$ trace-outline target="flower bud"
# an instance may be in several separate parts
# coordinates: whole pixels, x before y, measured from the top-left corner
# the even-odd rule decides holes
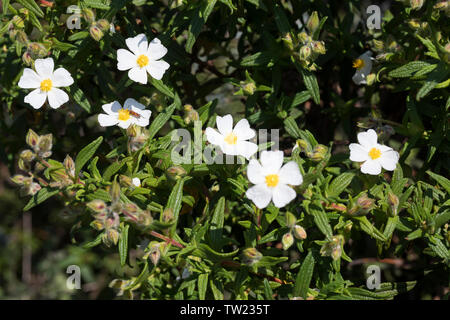
[[[314,53],[319,54],[324,54],[326,53],[326,49],[323,41],[313,41],[312,44],[312,49]]]
[[[30,163],[24,161],[23,159],[19,158],[18,162],[18,166],[20,170],[25,171],[29,171],[31,170],[31,166]]]
[[[290,212],[286,212],[286,226],[289,228],[293,228],[295,225],[297,220],[295,216]]]
[[[63,164],[67,172],[71,177],[75,177],[75,164],[72,158],[68,155],[66,155],[65,160],[64,158]]]
[[[103,38],[104,34],[104,33],[96,24],[92,24],[89,30],[91,36],[95,41],[99,41]]]
[[[38,145],[40,156],[44,157],[45,158],[50,156],[51,155],[52,143],[52,134],[47,134],[39,137]]]
[[[109,24],[108,20],[104,19],[101,19],[96,22],[98,29],[99,27],[101,31],[105,32],[109,31],[110,27],[110,22]]]
[[[132,186],[132,179],[130,177],[123,175],[119,175],[119,181],[120,185],[124,187],[128,187]]]
[[[180,166],[172,166],[167,169],[166,172],[167,177],[171,180],[177,180],[183,177],[187,174],[186,170]]]
[[[170,208],[166,208],[163,212],[162,214],[162,218],[163,222],[167,223],[171,222],[174,218],[174,216],[173,209]]]
[[[22,159],[24,161],[29,163],[35,159],[35,154],[30,150],[29,149],[22,151],[20,154],[20,159]]]
[[[119,200],[120,196],[120,187],[119,183],[115,180],[114,180],[110,188],[110,195],[112,199],[112,203],[116,203]]]
[[[93,10],[88,8],[84,8],[86,9],[82,9],[82,15],[85,20],[89,23],[93,23],[95,20],[95,14]]]
[[[424,0],[410,0],[410,5],[413,10],[417,10],[421,9],[422,5],[423,7]]]
[[[310,49],[309,45],[305,45],[300,48],[300,59],[303,60],[308,60],[308,59],[311,55],[311,47]]]
[[[97,199],[95,200],[93,200],[87,203],[86,206],[92,210],[97,213],[102,213],[106,210],[107,206],[103,200]]]
[[[30,67],[32,66],[34,62],[32,58],[30,53],[27,50],[22,56],[22,60],[25,65]]]
[[[384,50],[384,42],[380,40],[374,39],[372,41],[373,45],[372,47],[374,51],[380,52]]]
[[[97,220],[93,220],[95,221],[92,221],[90,225],[95,229],[99,231],[104,229],[105,227],[103,221]]]
[[[293,231],[294,236],[296,239],[303,240],[307,238],[307,234],[305,230],[302,226],[298,225],[295,225]]]
[[[298,139],[296,142],[297,146],[299,147],[301,152],[305,152],[309,149],[309,145],[307,141],[302,139]]]
[[[161,255],[160,248],[159,249],[159,244],[155,244],[151,247],[149,257],[152,262],[155,266],[157,265],[160,259]]]
[[[293,41],[291,36],[290,33],[286,33],[282,38],[282,40],[284,44],[289,50],[293,50],[294,48]]]
[[[16,41],[20,43],[21,44],[25,45],[29,42],[28,37],[25,32],[24,32],[21,30],[19,30],[16,35]]]
[[[103,243],[109,247],[110,246],[113,244],[115,245],[118,243],[119,237],[119,233],[116,229],[110,228],[103,233],[102,237]]]
[[[349,211],[348,209],[348,214],[354,216],[362,216],[367,214],[372,210],[374,206],[375,200],[368,198],[367,194],[364,193],[364,194],[359,197],[356,202],[357,203],[353,205]]]
[[[288,248],[291,247],[294,242],[294,239],[291,233],[292,232],[287,232],[289,233],[284,234],[282,238],[283,251],[284,250],[290,249]]]
[[[27,47],[27,50],[33,59],[41,58],[47,56],[48,52],[47,48],[42,44],[37,42],[31,42],[33,43],[29,43]]]
[[[243,250],[242,255],[242,259],[243,263],[248,265],[252,265],[258,262],[263,256],[256,248],[247,248]]]
[[[23,176],[24,175],[16,175],[12,177],[11,180],[13,182],[16,184],[21,186],[25,184],[27,179],[32,180],[32,178]]]
[[[24,19],[21,17],[17,15],[15,15],[12,19],[11,21],[13,25],[17,28],[23,29],[25,25],[24,24]]]
[[[26,137],[26,142],[29,146],[33,148],[33,149],[37,147],[39,139],[39,135],[36,133],[31,129],[29,129],[29,130]]]
[[[314,33],[318,27],[320,22],[319,17],[317,11],[314,11],[309,18],[306,25],[307,29],[312,33]]]
[[[308,158],[309,156],[311,160],[318,162],[324,159],[326,155],[328,152],[328,147],[325,146],[321,144],[319,144],[315,146],[311,155],[308,155]]]
[[[366,80],[368,86],[369,84],[369,86],[374,84],[376,80],[376,74],[374,73],[369,73],[371,74],[367,75]]]
[[[389,212],[391,216],[396,216],[398,212],[399,200],[399,199],[394,193],[390,192],[388,194],[388,198]]]
[[[309,35],[305,32],[300,32],[297,36],[300,42],[305,43],[310,41],[311,39]]]

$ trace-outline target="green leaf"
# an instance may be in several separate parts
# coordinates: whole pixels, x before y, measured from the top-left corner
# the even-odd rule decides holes
[[[317,104],[321,103],[320,102],[320,97],[319,88],[316,76],[311,72],[301,68],[301,73],[306,87],[313,98],[314,102]]]
[[[234,251],[227,253],[221,253],[216,251],[206,244],[204,243],[200,243],[194,251],[194,253],[196,256],[216,262],[231,258],[239,252],[239,248],[238,248]]]
[[[83,244],[82,245],[83,248],[87,249],[92,248],[101,244],[102,242],[102,233],[100,233],[96,238]]]
[[[16,0],[16,2],[17,2],[30,11],[38,16],[38,17],[43,18],[44,16],[44,14],[40,7],[37,5],[36,1],[32,0]]]
[[[353,172],[345,172],[337,177],[332,181],[328,187],[327,192],[327,196],[330,197],[338,197],[345,189],[350,184],[352,180],[355,175]]]
[[[264,285],[264,291],[266,300],[273,300],[273,292],[271,287],[270,286],[269,281],[265,278],[263,283]]]
[[[377,228],[373,226],[369,220],[368,221],[367,217],[363,216],[364,217],[354,217],[355,219],[360,221],[360,223],[361,229],[374,238],[383,242],[386,242],[387,240],[383,233],[380,232]]]
[[[81,170],[87,162],[91,159],[102,142],[104,137],[100,136],[95,140],[88,145],[83,148],[78,154],[75,160],[75,176],[78,177],[78,175]]]
[[[172,209],[173,213],[174,221],[178,221],[179,212],[180,212],[182,206],[183,190],[184,183],[187,178],[186,176],[185,178],[183,178],[179,179],[172,190],[166,205],[167,210],[168,209]],[[175,223],[171,230],[175,230],[176,226],[176,224]]]
[[[10,0],[3,0],[2,3],[2,11],[3,15],[6,15],[8,10],[8,6],[10,2]]]
[[[181,102],[178,96],[176,94],[174,102],[155,118],[149,128],[149,136],[148,140],[150,141],[156,134],[165,124],[170,118],[174,111],[177,107],[181,107]]]
[[[207,288],[208,280],[208,275],[207,273],[199,274],[198,281],[199,299],[201,300],[205,300]]]
[[[414,72],[416,72],[425,67],[429,66],[431,64],[430,63],[423,61],[413,61],[408,63],[391,71],[387,74],[391,77],[398,78],[404,78],[412,76]]]
[[[430,171],[426,171],[426,173],[439,183],[447,192],[448,193],[450,193],[450,180],[442,176],[437,174]]]
[[[290,106],[292,108],[297,106],[307,101],[311,98],[311,95],[309,91],[303,91],[298,93],[294,96],[294,97],[292,102]]]
[[[263,52],[259,52],[250,56],[246,57],[241,60],[240,65],[244,67],[253,67],[266,66],[272,61],[273,57],[269,52],[265,51]]]
[[[305,299],[307,298],[307,294],[313,274],[315,262],[314,258],[311,251],[309,251],[308,254],[302,264],[296,278],[295,285],[293,293],[294,297],[301,297]]]
[[[210,227],[210,236],[212,244],[214,248],[220,248],[220,243],[222,239],[222,233],[224,221],[224,217],[225,205],[226,201],[224,196],[222,196],[217,203],[211,220]]]
[[[450,260],[450,250],[443,244],[441,240],[437,238],[433,238],[432,241],[435,243],[433,243],[430,241],[429,245],[432,250],[440,257],[446,261]]]
[[[276,4],[274,8],[274,15],[276,24],[282,36],[290,31],[291,28],[289,22],[283,9],[279,4]]]
[[[175,95],[172,89],[165,85],[162,80],[158,80],[153,78],[154,77],[150,77],[150,83],[159,91],[165,95],[171,98],[175,98]]]
[[[113,175],[117,173],[126,163],[132,159],[132,157],[129,157],[125,158],[120,161],[116,161],[106,168],[103,174],[103,179],[107,181],[109,181]]]
[[[70,86],[65,88],[68,90],[70,96],[85,110],[89,113],[91,112],[91,106],[87,98],[82,90],[74,84]]]
[[[313,215],[315,223],[319,229],[326,237],[329,241],[331,241],[333,236],[331,227],[329,223],[327,214],[318,206],[313,204],[309,206],[309,212]]]
[[[59,191],[59,189],[49,188],[51,187],[46,187],[41,189],[34,195],[32,197],[27,204],[23,209],[23,211],[27,211],[36,206],[40,204],[54,195],[56,195]]]
[[[122,231],[120,235],[118,247],[119,249],[120,262],[122,267],[125,265],[128,253],[128,235],[129,225],[125,225],[122,229]]]
[[[213,9],[217,1],[218,0],[207,0],[204,6],[198,7],[195,13],[194,17],[192,17],[188,30],[188,38],[186,44],[186,52],[192,53],[192,49],[195,42],[202,29]]]
[[[110,9],[110,5],[106,4],[99,0],[83,0],[83,4],[87,7],[104,10],[108,10]]]

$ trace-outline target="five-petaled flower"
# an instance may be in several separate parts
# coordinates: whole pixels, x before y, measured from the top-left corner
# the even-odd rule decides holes
[[[372,67],[372,52],[370,51],[366,51],[366,52],[353,61],[353,68],[357,69],[352,79],[354,83],[358,85],[367,83],[366,79],[369,74],[370,74]]]
[[[217,116],[216,121],[217,127],[219,132],[210,127],[206,128],[205,132],[208,142],[214,145],[218,145],[221,148],[222,152],[228,155],[241,155],[248,159],[257,152],[258,146],[254,143],[247,141],[255,136],[255,131],[251,129],[247,119],[242,119],[233,127],[233,117],[229,114],[223,117]]]
[[[54,109],[58,108],[69,100],[67,93],[66,93],[58,87],[66,87],[72,85],[74,81],[69,72],[65,69],[61,67],[54,71],[54,62],[52,58],[48,58],[44,59],[36,59],[35,64],[35,71],[29,68],[25,68],[23,73],[19,81],[18,86],[25,89],[35,89],[24,98],[24,102],[30,104],[33,108],[38,109],[42,107],[47,99],[50,107]]]
[[[382,166],[386,170],[393,171],[396,167],[399,157],[398,152],[387,146],[383,145],[377,143],[377,133],[372,129],[367,130],[369,131],[359,133],[357,137],[359,144],[355,143],[351,143],[349,146],[350,150],[350,160],[357,162],[364,162],[361,166],[361,172],[366,174],[377,175],[381,173]]]
[[[165,72],[170,66],[168,63],[163,60],[158,60],[167,54],[167,48],[162,45],[160,39],[155,38],[149,44],[145,35],[146,34],[140,34],[132,38],[127,38],[126,43],[129,49],[130,50],[122,49],[117,50],[117,59],[118,61],[117,68],[122,71],[129,70],[128,75],[131,80],[144,84],[147,84],[147,72],[155,79],[160,80]]]
[[[151,114],[151,110],[145,110],[145,106],[141,104],[132,98],[128,98],[125,102],[123,108],[119,102],[115,101],[111,103],[103,105],[102,107],[106,114],[98,114],[98,121],[102,127],[117,125],[122,128],[126,129],[132,124],[144,127],[148,125]]]
[[[247,168],[247,174],[249,181],[255,185],[250,188],[246,191],[246,196],[253,201],[256,206],[261,209],[267,207],[271,199],[275,206],[279,208],[283,207],[296,198],[296,192],[289,185],[295,186],[299,185],[304,181],[296,162],[291,161],[282,166],[284,157],[282,151],[263,151],[260,158],[260,162],[255,159],[251,159]]]

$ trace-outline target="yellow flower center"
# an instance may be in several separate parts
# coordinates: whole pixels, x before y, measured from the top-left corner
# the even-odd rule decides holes
[[[130,118],[130,114],[129,110],[125,109],[120,109],[118,112],[118,119],[122,121],[126,121]]]
[[[381,157],[381,152],[380,150],[376,148],[372,148],[369,152],[369,156],[370,156],[372,160],[379,159],[377,158]]]
[[[41,91],[43,91],[47,92],[51,90],[52,86],[52,81],[50,79],[46,79],[41,82],[40,87]]]
[[[276,187],[279,181],[279,176],[276,174],[270,174],[265,177],[266,185],[269,187]]]
[[[237,137],[234,133],[230,133],[225,137],[224,141],[230,145],[235,145],[237,142]]]
[[[148,65],[149,61],[149,58],[145,55],[141,54],[143,55],[140,55],[137,59],[137,63],[140,67],[141,68],[142,68]]]
[[[355,69],[361,70],[365,65],[364,60],[360,59],[357,59],[353,61],[353,68],[357,68]]]

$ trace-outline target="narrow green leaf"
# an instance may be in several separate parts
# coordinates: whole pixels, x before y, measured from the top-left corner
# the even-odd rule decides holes
[[[293,293],[294,297],[301,297],[305,299],[307,298],[307,294],[313,274],[315,262],[314,258],[310,250],[302,264],[296,278],[295,285]]]
[[[199,274],[198,281],[199,299],[201,300],[205,300],[207,288],[208,280],[208,275],[207,273]]]
[[[210,227],[210,235],[212,244],[214,248],[218,248],[220,247],[220,243],[222,239],[222,233],[224,221],[224,217],[225,205],[226,201],[224,196],[222,196],[217,203],[211,220]]]
[[[102,142],[103,141],[103,137],[101,136],[83,148],[78,154],[75,161],[75,170],[76,170],[75,175],[77,178],[79,173],[85,164],[91,159]]]
[[[450,193],[450,180],[446,178],[443,176],[437,174],[430,171],[425,172],[429,175],[441,185],[447,192],[448,193]]]
[[[351,182],[355,175],[355,173],[351,172],[346,172],[333,179],[333,180],[328,187],[327,192],[327,196],[330,197],[338,197],[345,189]]]
[[[40,204],[54,195],[56,195],[59,191],[59,189],[54,189],[49,187],[45,187],[40,190],[33,196],[32,197],[27,204],[23,209],[23,211],[27,211],[36,206]]]
[[[129,225],[125,225],[122,229],[122,231],[120,235],[118,247],[119,249],[120,262],[122,267],[125,265],[128,253],[128,235]]]
[[[332,237],[333,236],[331,227],[328,220],[327,214],[318,206],[313,204],[309,206],[309,212],[313,215],[314,219],[315,222],[320,231],[324,234],[329,241],[331,241]]]

